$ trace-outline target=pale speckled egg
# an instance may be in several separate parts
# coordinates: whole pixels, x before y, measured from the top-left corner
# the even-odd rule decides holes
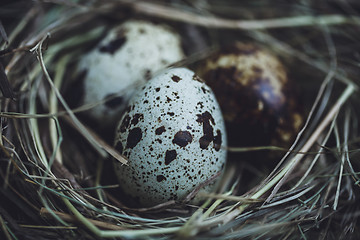
[[[256,45],[247,43],[236,42],[235,44],[225,47],[205,60],[198,67],[197,72],[214,91],[222,110],[228,131],[229,143],[230,146],[245,146],[274,145],[284,147],[289,147],[290,143],[293,141],[303,122],[302,111],[294,90],[294,83],[290,81],[284,66],[275,56],[268,51]]]
[[[128,166],[115,162],[115,170],[122,190],[132,198],[143,206],[151,206],[171,200],[181,200],[197,186],[216,174],[222,171],[226,160],[226,133],[223,118],[219,106],[211,89],[198,77],[191,71],[185,68],[174,68],[165,71],[152,79],[136,93],[130,101],[126,111],[118,126],[115,139],[115,148],[129,159]],[[212,191],[216,183],[204,187],[204,191]]]
[[[110,97],[111,100],[97,106],[86,112],[92,119],[104,125],[115,124],[114,121],[118,121],[119,117],[127,105],[127,102],[133,94],[135,86],[140,84],[151,78],[157,71],[165,69],[167,66],[184,58],[184,54],[181,45],[181,37],[168,26],[137,20],[129,20],[110,31],[102,41],[91,51],[81,59],[78,65],[78,70],[83,82],[83,94],[81,104],[87,104],[98,103]]]

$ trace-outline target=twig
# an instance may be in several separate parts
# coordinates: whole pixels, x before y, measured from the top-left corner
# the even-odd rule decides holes
[[[155,235],[168,234],[173,233],[179,230],[181,228],[179,227],[174,227],[162,228],[152,229],[130,230],[101,230],[96,226],[88,219],[83,216],[70,202],[68,199],[63,198],[63,200],[65,204],[74,215],[76,219],[82,223],[87,229],[97,236],[103,238],[112,238],[116,237],[133,238],[145,237],[146,236]]]
[[[126,158],[120,154],[120,153],[107,143],[92,130],[83,124],[82,125],[82,126],[85,130],[86,128],[86,133],[97,142],[97,144],[109,154],[121,163],[126,165],[128,161],[127,158]],[[73,120],[70,116],[64,116],[63,119],[65,119],[67,123],[68,123],[73,127],[76,129],[86,138],[83,131],[79,127]]]
[[[141,1],[136,1],[122,0],[121,2],[127,5],[138,13],[182,22],[194,24],[199,26],[217,28],[251,30],[256,30],[274,28],[285,28],[305,26],[322,25],[354,24],[359,24],[360,18],[356,16],[331,15],[313,16],[300,16],[284,18],[257,20],[233,20],[210,16],[205,16],[198,14],[185,11],[184,10],[149,2]]]
[[[43,59],[42,50],[42,44],[48,36],[47,34],[34,48],[33,51],[37,51],[37,56],[46,79],[54,91],[56,96],[69,115],[71,119],[79,130],[80,131],[81,131],[89,142],[97,151],[102,157],[107,157],[108,155],[109,154],[117,159],[121,162],[125,164],[127,161],[121,156],[119,157],[116,153],[113,148],[107,148],[107,146],[100,143],[94,138],[94,134],[91,134],[87,128],[82,124],[71,110],[59,91],[54,84],[49,74],[46,69]]]
[[[103,222],[98,220],[88,219],[88,221],[89,221],[96,226],[104,229],[113,230],[123,230],[124,228],[107,222]],[[67,222],[73,223],[77,223],[78,222],[77,218],[71,215],[64,213],[56,211],[54,211],[52,212],[63,220]],[[41,208],[40,211],[40,216],[46,219],[53,219],[53,215],[46,209],[45,208]]]
[[[318,127],[313,133],[301,149],[300,152],[307,152],[310,148],[316,141],[325,128],[330,124],[332,120],[337,114],[341,107],[345,102],[353,93],[355,89],[354,85],[349,85],[344,91],[342,95],[335,104]],[[280,186],[281,184],[281,179],[285,177],[292,172],[292,171],[298,163],[303,157],[305,155],[297,154],[281,172],[271,181],[265,186],[252,196],[253,198],[257,198],[261,196],[266,192],[276,183]],[[278,191],[278,187],[275,187],[270,195],[267,199],[271,199],[274,194]]]

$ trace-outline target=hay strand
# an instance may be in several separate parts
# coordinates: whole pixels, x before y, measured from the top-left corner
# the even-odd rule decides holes
[[[0,176],[3,181],[0,188],[0,196],[4,205],[0,206],[0,228],[3,239],[49,239],[53,238],[86,239],[114,238],[119,239],[215,239],[356,239],[360,237],[359,221],[360,175],[358,159],[360,150],[359,123],[359,79],[360,39],[356,34],[360,21],[357,4],[340,2],[343,12],[329,4],[320,5],[310,2],[281,4],[277,3],[239,3],[229,0],[210,3],[203,1],[186,2],[178,1],[60,1],[33,1],[26,12],[18,10],[17,20],[2,15],[9,9],[0,10],[1,63],[4,68],[2,80],[6,78],[13,95],[4,91],[1,100]],[[131,18],[167,24],[181,32],[188,57],[174,65],[191,67],[228,43],[240,40],[256,42],[271,49],[284,61],[290,76],[298,85],[304,108],[304,124],[291,146],[223,146],[230,153],[255,155],[262,152],[265,159],[273,161],[271,167],[239,158],[229,163],[215,193],[202,193],[201,188],[220,176],[215,175],[197,187],[182,201],[173,200],[151,207],[132,206],[123,195],[116,181],[111,179],[112,159],[126,165],[128,160],[113,147],[113,139],[81,115],[92,108],[112,100],[118,96],[112,96],[93,104],[73,106],[67,94],[76,81],[75,64],[90,49],[97,44],[110,28]],[[195,196],[205,200],[199,205],[193,205],[190,200]]]

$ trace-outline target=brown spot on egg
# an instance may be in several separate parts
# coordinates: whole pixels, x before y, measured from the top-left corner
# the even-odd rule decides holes
[[[176,114],[173,112],[168,112],[167,114],[170,116],[174,116]]]
[[[118,141],[115,146],[115,148],[121,155],[123,152],[123,146],[121,142],[119,141]]]
[[[165,126],[162,126],[160,127],[155,130],[155,134],[157,135],[161,135],[162,133],[166,131]]]
[[[156,178],[158,183],[159,182],[166,181],[166,177],[162,175],[158,175]]]
[[[202,149],[207,149],[207,148],[212,140],[212,136],[211,138],[209,135],[206,135],[202,136],[199,140],[201,150]]]
[[[201,89],[203,92],[205,94],[210,92],[211,91],[205,88],[206,87],[201,87]]]
[[[142,138],[142,130],[138,127],[137,127],[130,130],[128,135],[127,140],[126,148],[133,148],[139,143]]]
[[[176,159],[177,155],[177,154],[176,150],[167,150],[165,154],[165,165],[169,165],[170,163]]]
[[[222,131],[218,130],[216,131],[217,135],[214,136],[213,145],[214,143],[214,149],[217,151],[219,151],[221,147],[222,141],[222,137],[221,132]]]
[[[263,68],[262,70],[259,66],[252,66],[252,71],[254,71],[256,73],[261,74],[263,72]]]
[[[214,120],[211,114],[207,111],[205,111],[205,112],[201,114],[197,114],[197,118],[198,117],[196,121],[200,123],[204,123],[205,122],[215,124],[214,121]]]
[[[139,28],[139,33],[141,34],[145,34],[146,32],[147,31],[143,28]]]
[[[175,82],[179,82],[181,79],[179,76],[175,75],[174,75],[170,78]]]
[[[104,53],[108,53],[112,55],[126,42],[126,37],[123,36],[111,41],[106,45],[101,46],[99,49],[100,52]]]
[[[154,90],[157,92],[159,92],[160,91],[160,87],[159,87]]]
[[[197,105],[199,105],[201,109],[205,107],[204,106],[203,102],[198,102]]]
[[[212,123],[214,126],[214,120],[211,114],[207,111],[201,114],[197,114],[197,118],[198,117],[196,121],[202,124],[203,126],[203,135],[199,140],[201,150],[202,149],[207,149],[207,148],[212,141],[214,140],[213,129],[213,128],[210,123]]]
[[[124,117],[120,126],[120,132],[123,133],[126,131],[126,128],[127,130],[130,124],[130,121],[131,119],[129,115],[125,115],[125,117]]]
[[[181,147],[185,147],[188,144],[192,142],[193,138],[190,132],[188,131],[180,131],[176,133],[172,141],[173,144],[176,144]]]
[[[144,78],[145,80],[149,80],[153,77],[152,76],[151,70],[147,69],[146,70],[144,74]]]
[[[143,114],[136,113],[135,115],[134,113],[133,119],[132,117],[131,123],[134,127],[135,126],[137,125],[139,121],[143,120],[144,117]]]

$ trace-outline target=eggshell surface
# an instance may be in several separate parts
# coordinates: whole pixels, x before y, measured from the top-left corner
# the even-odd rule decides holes
[[[169,65],[182,59],[184,55],[181,45],[181,40],[179,35],[167,26],[138,20],[129,20],[111,30],[97,46],[80,60],[78,67],[78,71],[83,75],[83,96],[82,104],[91,104],[102,103],[86,112],[90,117],[96,121],[104,125],[118,121],[119,117],[127,105],[128,101],[132,95],[136,86],[151,78],[153,74]],[[102,102],[106,99],[110,101]]]
[[[200,66],[197,72],[214,91],[222,110],[228,131],[229,141],[229,146],[252,146],[273,145],[285,147],[289,147],[301,127],[303,120],[301,114],[300,106],[297,100],[294,87],[294,83],[290,81],[284,66],[275,56],[268,51],[258,46],[248,43],[236,42],[235,44],[225,47],[205,60]]]
[[[171,200],[181,200],[195,188],[222,170],[226,159],[226,134],[222,115],[218,104],[210,88],[190,70],[183,68],[173,68],[165,71],[149,81],[141,90],[137,92],[131,100],[127,109],[119,124],[115,139],[115,146],[117,150],[129,159],[128,166],[115,163],[115,170],[123,191],[144,206],[151,206]],[[203,191],[212,191],[214,184],[205,187]]]

